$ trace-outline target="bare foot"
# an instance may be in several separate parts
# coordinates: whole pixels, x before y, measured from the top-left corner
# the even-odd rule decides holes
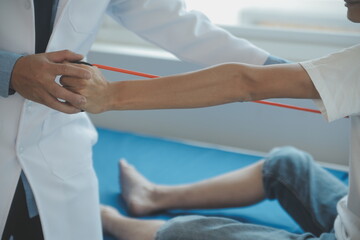
[[[120,183],[122,191],[122,196],[125,201],[127,205],[128,210],[132,215],[137,216],[142,216],[147,215],[155,211],[160,210],[158,203],[158,198],[156,190],[156,185],[149,181],[144,177],[131,165],[124,159],[119,160],[120,176]]]
[[[103,228],[106,233],[113,235],[116,239],[121,240],[154,240],[155,235],[158,230],[165,222],[160,220],[142,220],[134,219],[121,215],[115,208],[108,206],[101,206],[101,216]]]
[[[124,218],[118,211],[118,210],[110,206],[101,205],[100,207],[101,213],[102,226],[104,230],[106,233],[110,233],[112,234],[116,228],[116,226],[114,226],[114,223],[120,218]]]

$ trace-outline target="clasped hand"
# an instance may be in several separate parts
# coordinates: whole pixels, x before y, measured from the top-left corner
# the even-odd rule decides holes
[[[88,79],[71,76],[61,76],[60,82],[64,88],[70,91],[81,95],[86,98],[86,102],[82,102],[78,104],[73,105],[77,107],[91,113],[100,113],[109,110],[109,106],[111,102],[110,84],[104,77],[101,72],[97,67],[79,64],[78,68],[79,67],[90,72],[91,72],[91,78]]]
[[[93,67],[70,63],[82,60],[83,56],[64,49],[63,51],[29,55],[20,58],[16,63],[13,70],[10,85],[14,90],[25,98],[45,105],[59,111],[70,114],[79,112],[82,110],[89,110],[85,108],[91,103],[96,102],[102,98],[99,94],[93,93],[96,89],[91,88],[104,88],[107,84],[97,67]],[[100,106],[94,106],[89,111],[95,113],[99,112],[104,108]],[[58,76],[62,76],[60,82],[64,86],[60,86],[54,79]],[[97,98],[88,99],[89,94]]]

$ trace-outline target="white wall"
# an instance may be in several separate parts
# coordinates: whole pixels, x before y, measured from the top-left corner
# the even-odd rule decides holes
[[[97,115],[89,115],[97,126],[172,138],[182,138],[263,152],[268,152],[272,147],[287,145],[292,145],[312,153],[318,161],[346,165],[348,157],[349,129],[349,119],[344,119],[328,124],[321,115],[262,105],[255,103],[235,103],[221,106],[199,109],[177,110],[158,110],[109,112]],[[130,47],[117,47],[106,45],[96,44],[88,57],[89,62],[124,68],[159,75],[166,75],[194,70],[196,66],[181,62],[165,53],[160,53],[155,50],[132,51]],[[271,41],[267,41],[253,37],[252,41],[271,52],[277,55],[297,60],[319,56],[342,47],[330,41],[328,45],[313,46],[306,40],[302,45],[293,43],[297,41],[281,42],[275,38]],[[281,100],[280,102],[306,107],[315,108],[311,100]],[[134,79],[134,77],[117,73],[104,72],[107,79],[114,81],[128,79]],[[353,40],[350,40],[343,45],[351,45]]]

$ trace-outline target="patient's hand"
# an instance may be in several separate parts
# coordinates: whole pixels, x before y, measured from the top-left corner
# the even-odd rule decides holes
[[[86,69],[91,72],[92,76],[90,79],[86,79],[78,78],[64,76],[59,80],[63,87],[75,93],[80,94],[85,97],[87,101],[83,104],[74,106],[91,113],[100,113],[108,110],[110,102],[110,84],[104,77],[101,72],[97,67],[84,65],[80,65],[76,64],[76,65]]]

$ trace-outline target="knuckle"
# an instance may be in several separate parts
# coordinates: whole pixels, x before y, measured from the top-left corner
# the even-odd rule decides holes
[[[62,51],[65,56],[69,56],[71,53],[71,51],[66,49]]]
[[[44,61],[41,61],[38,66],[38,67],[41,71],[45,71],[47,69],[48,65],[48,63]]]
[[[61,64],[59,67],[60,72],[61,70],[62,75],[67,75],[69,71],[68,72],[68,68],[65,64]]]
[[[59,88],[53,88],[53,90],[51,91],[56,98],[62,98],[62,93]]]
[[[79,76],[80,77],[84,78],[86,79],[91,77],[91,73],[92,71],[91,67],[82,65],[80,66],[76,66],[78,69],[77,73]]]
[[[77,84],[78,88],[83,89],[87,87],[87,82],[83,80],[79,79],[77,82]]]
[[[78,95],[74,93],[69,91],[70,90],[66,90],[64,93],[63,98],[64,100],[72,105],[77,107],[81,102],[81,101]]]

